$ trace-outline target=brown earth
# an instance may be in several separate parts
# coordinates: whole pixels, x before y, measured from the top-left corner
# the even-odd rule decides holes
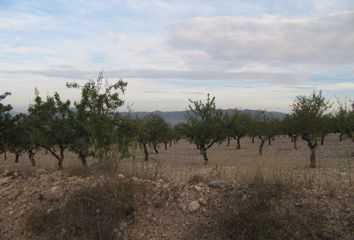
[[[293,214],[306,213],[308,209],[314,209],[325,222],[321,237],[307,239],[354,239],[354,194],[352,170],[354,159],[350,156],[353,149],[351,141],[339,142],[337,136],[332,135],[326,139],[325,145],[318,148],[318,167],[314,169],[309,168],[308,149],[304,142],[299,141],[299,150],[293,150],[292,145],[288,138],[282,137],[276,138],[271,146],[265,146],[263,156],[258,156],[257,143],[253,144],[246,137],[241,143],[243,148],[237,151],[234,141],[229,148],[224,143],[209,150],[209,165],[204,165],[202,157],[192,144],[182,141],[165,151],[161,146],[159,154],[152,154],[151,159],[147,164],[143,162],[141,153],[138,149],[131,158],[120,161],[114,178],[144,186],[145,192],[139,196],[134,221],[130,222],[126,237],[128,239],[225,239],[221,232],[224,224],[219,225],[233,210],[228,209],[234,204],[251,202],[257,191],[251,187],[254,178],[261,178],[267,183],[263,186],[268,186],[270,182],[281,182],[292,191],[280,196],[276,203],[279,212],[289,211]],[[36,208],[49,213],[64,206],[69,197],[80,189],[87,187],[99,186],[104,183],[107,176],[100,174],[91,175],[80,166],[80,161],[70,152],[64,163],[65,171],[56,171],[55,159],[41,151],[37,158],[38,167],[32,170],[26,157],[20,159],[20,164],[14,165],[12,155],[7,161],[0,160],[0,228],[0,239],[42,239],[27,230],[28,219]],[[90,164],[96,163],[91,159]],[[241,205],[235,208],[242,209]]]

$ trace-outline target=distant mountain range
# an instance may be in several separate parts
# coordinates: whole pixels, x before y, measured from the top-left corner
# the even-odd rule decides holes
[[[136,112],[130,113],[139,118],[142,118],[147,115],[151,113],[157,114],[159,115],[166,121],[173,125],[186,121],[186,117],[187,111],[156,111],[152,112],[140,111],[141,112]],[[285,113],[273,111],[270,111],[266,113],[268,113],[270,117],[278,119],[283,119],[286,115]],[[257,110],[243,109],[245,110],[240,110],[240,111],[248,113],[252,116],[254,116],[261,110]],[[236,111],[234,110],[236,109],[226,109],[222,111],[229,113],[230,114],[231,114]],[[14,116],[15,115],[21,113],[16,111],[11,111],[10,114]],[[127,112],[122,112],[123,115],[127,115],[129,113]]]
[[[162,111],[147,112],[141,111],[143,112],[136,112],[130,113],[140,118],[142,118],[147,115],[151,113],[157,114],[159,115],[166,121],[173,125],[186,121],[186,117],[187,111],[166,111],[162,112]],[[286,116],[286,114],[281,112],[269,111],[271,112],[267,112],[271,118],[282,119]],[[254,116],[261,110],[257,110],[243,109],[245,110],[240,110],[240,111],[248,113],[252,116]],[[222,111],[229,113],[230,114],[236,111],[234,110],[236,109],[226,109]],[[124,115],[128,114],[127,112],[123,112]]]

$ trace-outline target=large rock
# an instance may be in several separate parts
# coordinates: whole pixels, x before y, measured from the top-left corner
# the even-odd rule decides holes
[[[200,209],[200,203],[197,201],[193,201],[189,203],[188,207],[188,211],[190,212],[194,212]]]

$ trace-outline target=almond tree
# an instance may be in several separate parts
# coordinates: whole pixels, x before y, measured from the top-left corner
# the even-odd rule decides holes
[[[297,146],[297,141],[300,133],[300,129],[297,123],[294,118],[294,115],[292,114],[287,114],[283,120],[282,121],[282,127],[283,133],[287,134],[291,140],[291,142],[293,143],[293,147],[296,151],[298,149]]]
[[[228,128],[233,139],[234,138],[237,142],[237,149],[241,149],[241,146],[240,141],[242,137],[246,136],[249,130],[251,120],[251,116],[249,113],[245,113],[239,110],[237,110],[231,115],[230,124]]]
[[[124,100],[120,96],[124,94],[127,84],[126,82],[119,80],[113,84],[110,84],[107,79],[104,79],[103,72],[100,72],[96,80],[88,80],[85,84],[81,85],[77,83],[67,83],[67,88],[72,88],[81,89],[81,97],[80,101],[74,103],[75,107],[75,114],[74,123],[77,141],[75,141],[72,150],[77,153],[85,164],[85,158],[90,155],[98,158],[101,163],[108,151],[115,142],[116,138],[117,123],[119,120],[119,114],[118,109],[124,104]]]
[[[12,110],[12,106],[8,104],[9,105],[5,105],[1,103],[2,99],[3,100],[12,94],[8,92],[3,93],[5,94],[0,94],[0,150],[0,154],[4,153],[5,155],[5,160],[6,158],[6,153],[8,150],[8,144],[10,137],[9,124],[10,126],[11,118],[10,111]]]
[[[52,154],[57,160],[59,169],[63,169],[63,163],[65,150],[69,148],[72,143],[74,131],[71,124],[72,112],[70,109],[70,100],[62,101],[58,93],[55,93],[54,96],[47,96],[46,100],[43,100],[38,94],[36,97],[34,103],[29,106],[28,110],[31,122],[32,128],[38,133],[40,146]]]
[[[184,125],[184,134],[190,142],[196,144],[200,151],[206,164],[208,162],[207,151],[215,143],[223,140],[225,136],[222,130],[224,129],[223,116],[223,111],[216,109],[215,101],[215,97],[211,98],[208,93],[206,102],[204,104],[201,100],[197,101],[188,100],[193,104],[189,105],[189,109],[187,112],[187,121]]]
[[[336,113],[335,114],[337,123],[336,123],[338,131],[339,131],[341,135],[342,135],[350,138],[354,145],[354,102],[351,109],[348,106],[347,102],[339,102],[338,100],[339,107]],[[340,136],[340,141],[342,140],[342,136]],[[353,158],[354,156],[354,150],[353,152]]]
[[[300,132],[302,139],[306,141],[308,145],[310,152],[310,167],[315,168],[316,166],[316,150],[318,146],[318,137],[320,137],[324,127],[323,122],[328,115],[326,112],[331,106],[330,102],[325,99],[322,94],[322,91],[317,92],[315,91],[309,96],[297,96],[295,100],[292,105],[292,113],[296,122],[300,128]]]

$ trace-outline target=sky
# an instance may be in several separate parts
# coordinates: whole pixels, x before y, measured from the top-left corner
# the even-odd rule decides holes
[[[216,97],[217,108],[263,109],[289,112],[291,102],[299,95],[308,95],[313,91],[322,89],[327,99],[354,99],[354,0],[166,0],[45,0],[41,1],[27,0],[0,0],[0,93],[8,91],[13,94],[5,100],[18,111],[24,111],[33,100],[36,87],[42,96],[51,95],[56,91],[64,98],[79,100],[79,90],[65,89],[66,81],[83,83],[87,80],[97,78],[99,72],[103,70],[110,83],[120,79],[129,82],[123,99],[134,111],[165,111],[186,110],[189,100],[205,100],[208,93]]]

